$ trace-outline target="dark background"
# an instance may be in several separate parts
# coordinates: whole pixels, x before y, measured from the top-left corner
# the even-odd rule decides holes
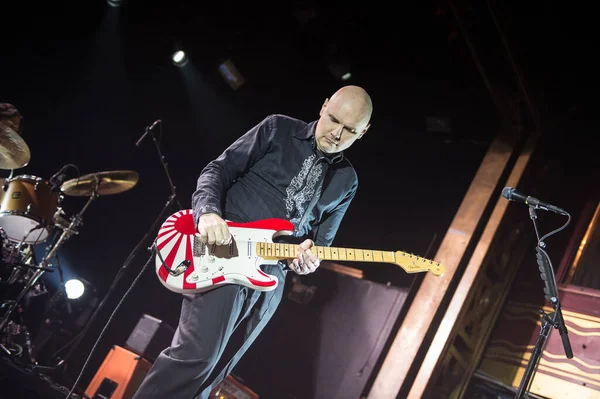
[[[486,74],[483,78],[448,2],[427,1],[415,5],[375,2],[353,5],[343,2],[280,1],[275,4],[130,0],[126,7],[111,8],[102,0],[82,2],[18,2],[3,10],[0,101],[14,104],[25,118],[23,135],[32,153],[30,164],[14,172],[48,178],[66,164],[75,164],[80,174],[125,169],[139,172],[139,182],[130,192],[98,198],[85,213],[79,234],[69,239],[58,253],[66,279],[79,276],[94,285],[97,298],[103,298],[130,253],[150,230],[169,196],[169,186],[153,143],[147,139],[139,148],[134,145],[146,127],[161,118],[162,130],[156,132],[183,208],[189,207],[197,176],[206,163],[221,153],[227,145],[270,113],[284,113],[309,121],[317,119],[321,103],[343,84],[359,84],[368,90],[374,102],[373,124],[367,135],[346,152],[359,174],[360,188],[334,243],[339,246],[408,251],[431,257],[444,235],[486,151],[505,118],[485,84],[486,78],[503,100],[520,96],[524,126],[532,130],[541,119],[549,139],[576,145],[577,136],[596,132],[589,97],[594,95],[593,42],[586,10],[554,2],[461,2],[455,4]],[[176,326],[180,297],[162,288],[152,270],[145,271],[104,334],[86,370],[84,381],[95,371],[110,345],[123,343],[144,312]],[[75,353],[67,371],[76,377],[98,334],[144,264],[148,255],[143,246],[122,277]],[[366,280],[407,290],[415,277],[392,265],[347,264],[364,270]],[[216,71],[223,59],[231,59],[247,81],[240,89],[233,91]],[[522,81],[543,117],[537,121],[526,105],[512,62],[522,70]],[[80,210],[87,198],[66,197],[62,204],[69,217]],[[182,69],[173,65],[170,56],[178,46],[186,51],[191,61]],[[340,81],[327,67],[333,63],[347,65],[353,78]],[[427,118],[447,118],[451,128],[441,132],[428,129]],[[49,292],[57,291],[57,272],[44,275]],[[551,155],[577,158],[576,151]],[[69,178],[77,177],[77,170],[69,169]],[[513,58],[509,57],[503,42],[507,42]],[[177,211],[173,206],[164,216]]]

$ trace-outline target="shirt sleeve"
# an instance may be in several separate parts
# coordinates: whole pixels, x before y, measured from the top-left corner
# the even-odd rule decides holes
[[[317,246],[331,246],[336,235],[342,220],[345,215],[348,208],[355,196],[357,191],[357,183],[355,183],[350,191],[338,205],[324,216],[319,224],[314,228],[314,238],[313,240]]]
[[[196,226],[200,216],[207,213],[215,213],[222,216],[222,207],[225,193],[234,181],[268,152],[274,135],[276,131],[275,122],[275,116],[271,115],[263,120],[231,144],[219,157],[208,163],[201,173],[197,181],[196,189],[192,196],[192,206],[194,219]]]

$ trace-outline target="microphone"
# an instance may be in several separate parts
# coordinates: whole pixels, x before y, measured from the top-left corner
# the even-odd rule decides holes
[[[556,206],[543,202],[536,198],[526,195],[511,187],[505,187],[502,191],[502,196],[510,201],[521,202],[534,207],[548,211],[551,211],[563,215],[569,215],[566,211]]]
[[[47,181],[50,183],[51,188],[51,192],[55,192],[59,190],[66,179],[68,174],[64,173],[68,166],[64,166]]]
[[[156,120],[150,127],[146,128],[145,132],[143,134],[138,140],[135,145],[138,147],[139,147],[141,143],[147,135],[158,123],[162,123],[163,122],[159,119],[160,120]]]

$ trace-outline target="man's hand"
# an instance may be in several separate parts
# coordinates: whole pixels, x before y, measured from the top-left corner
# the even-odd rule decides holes
[[[310,248],[314,246],[314,242],[308,238],[298,246],[297,251],[296,258],[288,261],[288,267],[298,274],[301,275],[312,273],[318,268],[320,264],[320,260],[313,254]]]
[[[205,244],[230,245],[232,237],[230,233],[229,228],[225,221],[217,214],[213,213],[205,213],[199,219],[197,229],[202,242]]]

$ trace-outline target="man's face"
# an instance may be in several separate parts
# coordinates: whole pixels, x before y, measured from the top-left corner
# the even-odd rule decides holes
[[[368,122],[368,118],[365,114],[364,103],[350,99],[346,101],[340,99],[334,102],[326,100],[323,105],[320,112],[320,118],[317,124],[315,132],[315,138],[318,148],[325,153],[335,153],[340,152],[348,148],[365,133],[369,126]]]

